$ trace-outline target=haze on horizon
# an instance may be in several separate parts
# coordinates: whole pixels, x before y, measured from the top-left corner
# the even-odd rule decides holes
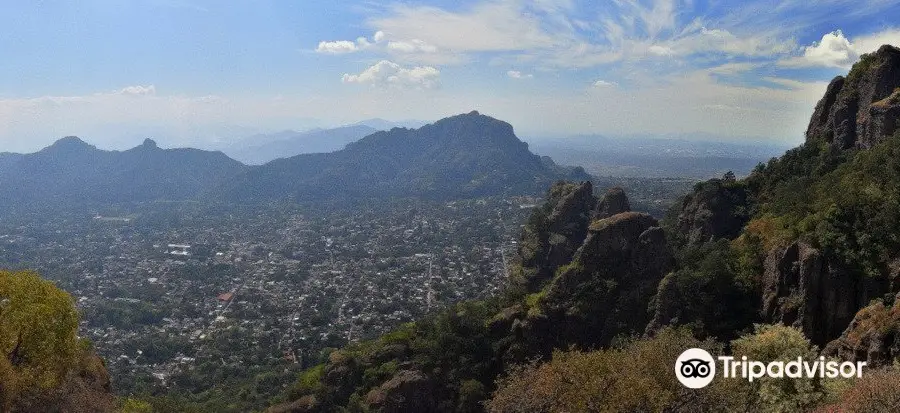
[[[557,136],[577,134],[711,136],[730,141],[751,137],[783,143],[800,143],[812,109],[831,78],[846,71],[862,55],[886,43],[900,46],[900,5],[885,0],[769,1],[685,1],[489,0],[394,2],[377,5],[367,1],[315,2],[266,1],[229,3],[201,0],[88,0],[70,3],[8,2],[0,15],[0,50],[4,51],[0,74],[7,81],[0,89],[0,151],[32,152],[66,135],[76,135],[102,148],[123,149],[152,136],[164,146],[211,146],[259,132],[343,125],[370,118],[431,120],[475,109],[513,124],[520,135]]]

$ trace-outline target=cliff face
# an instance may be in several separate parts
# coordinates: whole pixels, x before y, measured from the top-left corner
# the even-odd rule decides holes
[[[749,219],[748,208],[748,195],[745,189],[728,180],[714,179],[697,185],[692,193],[687,195],[683,200],[679,210],[674,230],[675,235],[679,237],[679,244],[696,245],[722,238],[733,238],[737,236]]]
[[[896,357],[900,357],[900,297],[895,297],[893,305],[886,305],[882,302],[876,302],[862,309],[858,312],[842,334],[825,347],[824,354],[851,361],[865,361],[872,367],[890,365]]]
[[[631,211],[630,203],[623,189],[619,187],[615,187],[608,190],[597,204],[597,206],[594,212],[593,219],[604,219],[620,213]]]
[[[766,322],[787,324],[800,328],[811,341],[821,346],[841,334],[859,309],[868,304],[872,299],[880,297],[888,290],[887,278],[861,276],[851,273],[840,262],[803,242],[796,242],[785,248],[778,248],[770,252],[765,262],[765,272],[763,278],[763,299],[761,311]]]
[[[649,321],[648,303],[656,292],[657,285],[675,263],[663,230],[655,219],[647,214],[632,212],[623,212],[607,218],[595,220],[589,226],[587,236],[569,263],[558,268],[553,277],[543,289],[528,296],[523,302],[507,308],[492,319],[491,330],[500,338],[502,358],[508,362],[521,362],[536,355],[548,355],[553,349],[574,345],[589,348],[608,345],[616,335],[641,333]]]
[[[806,133],[806,142],[827,141],[841,149],[856,147],[861,148],[869,148],[893,134],[897,127],[897,120],[900,115],[900,91],[900,49],[885,44],[877,52],[864,56],[854,67],[846,78],[839,76],[830,83],[824,96],[817,105]]]
[[[553,185],[548,193],[548,201],[535,212],[525,227],[520,240],[519,257],[521,273],[514,276],[514,281],[524,291],[535,291],[540,289],[553,275],[557,268],[569,262],[577,249],[582,243],[587,235],[590,216],[597,203],[591,182],[587,181],[578,184],[561,182]]]

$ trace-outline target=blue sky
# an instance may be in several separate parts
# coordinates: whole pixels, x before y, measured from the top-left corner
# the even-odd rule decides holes
[[[166,146],[209,146],[260,131],[337,125],[370,118],[431,120],[476,109],[512,123],[521,136],[550,136],[593,133],[610,135],[717,136],[724,140],[763,139],[799,143],[812,108],[832,76],[845,73],[860,54],[872,51],[883,43],[900,44],[900,4],[882,0],[770,1],[484,0],[405,2],[341,1],[49,0],[29,2],[4,1],[0,10],[0,113],[0,151],[31,151],[66,135],[77,135],[104,148],[126,148],[149,136]]]

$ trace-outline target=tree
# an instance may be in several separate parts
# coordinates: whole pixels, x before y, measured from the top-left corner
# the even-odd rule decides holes
[[[33,391],[45,391],[58,385],[68,372],[77,365],[82,349],[77,338],[78,316],[69,294],[57,288],[51,283],[42,279],[35,272],[16,272],[0,271],[0,410],[10,411],[18,399]]]

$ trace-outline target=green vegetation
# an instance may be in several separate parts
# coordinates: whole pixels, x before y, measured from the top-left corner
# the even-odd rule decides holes
[[[551,361],[545,363],[533,362],[512,367],[506,376],[499,379],[497,389],[487,404],[487,409],[494,413],[532,412],[631,411],[744,411],[769,412],[806,411],[836,403],[857,406],[873,406],[882,401],[893,402],[888,406],[898,406],[900,386],[863,380],[855,385],[842,379],[782,379],[764,378],[751,383],[742,379],[716,380],[708,387],[698,390],[689,390],[683,387],[672,374],[652,374],[671,370],[679,354],[687,348],[705,348],[713,354],[723,354],[724,345],[711,340],[698,341],[688,329],[667,328],[651,338],[625,340],[620,346],[598,351],[556,351]],[[755,331],[730,342],[731,354],[738,359],[745,354],[751,359],[766,362],[778,360],[789,361],[801,356],[811,360],[818,356],[817,349],[795,328],[778,325],[757,325]],[[886,373],[896,378],[896,373]]]
[[[92,405],[101,408],[111,402],[111,394],[102,386],[104,381],[108,387],[108,377],[102,362],[93,355],[89,343],[78,339],[76,335],[79,319],[70,296],[33,272],[10,272],[0,270],[0,411],[82,411]]]
[[[876,276],[887,273],[887,264],[900,246],[900,216],[896,212],[900,206],[900,133],[867,151],[840,151],[829,145],[815,146],[807,145],[788,152],[784,157],[758,169],[745,182],[755,195],[759,211],[749,225],[766,244],[780,244],[799,239],[838,257],[850,269],[869,276]]]
[[[57,386],[76,363],[80,348],[80,344],[76,336],[78,317],[70,296],[32,272],[14,273],[0,270],[0,348],[4,357],[0,357],[0,402],[6,411],[31,389],[47,390]]]

